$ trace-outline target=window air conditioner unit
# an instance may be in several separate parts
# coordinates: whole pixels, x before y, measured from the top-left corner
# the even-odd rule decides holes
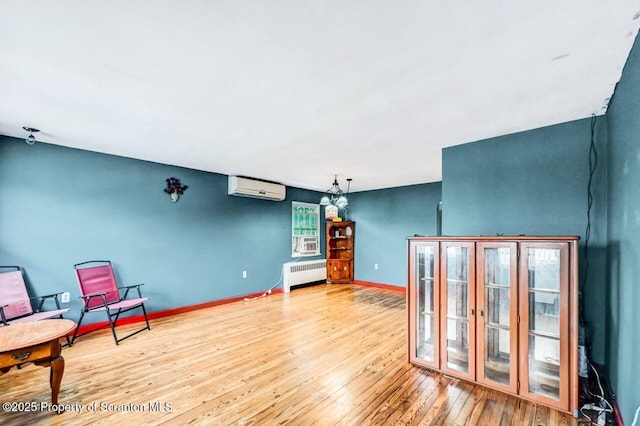
[[[318,238],[316,237],[303,237],[302,243],[303,245],[301,254],[312,254],[319,253],[318,250]]]
[[[266,182],[253,179],[236,176],[228,176],[228,194],[230,195],[256,198],[268,200],[281,201],[286,198],[286,187],[281,184]]]

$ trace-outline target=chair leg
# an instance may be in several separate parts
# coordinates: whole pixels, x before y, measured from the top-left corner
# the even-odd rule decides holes
[[[117,346],[119,342],[140,332],[144,330],[151,330],[147,315],[146,310],[143,303],[137,306],[127,309],[118,309],[117,312],[112,313],[108,310],[106,310],[107,316],[114,340]],[[121,338],[117,338],[117,334],[115,329],[117,325],[117,321],[120,315],[125,312],[132,309],[137,309],[138,307],[142,308],[146,325],[146,326],[132,333]],[[78,322],[78,326],[76,329],[69,345],[70,346],[73,344],[77,336],[78,330],[81,323],[85,314],[85,310],[82,310],[81,315]]]
[[[141,304],[141,305],[143,312],[146,324],[148,330],[150,330],[150,325],[147,316],[146,310],[144,306],[144,303]]]
[[[110,325],[111,329],[116,345],[119,345],[119,341],[116,334],[114,321],[112,321],[112,315],[109,311],[108,308],[106,311],[107,315]],[[117,314],[116,315],[116,320],[117,322],[117,318],[120,314],[121,309],[119,309]]]
[[[76,327],[72,338],[70,342],[69,341],[69,346],[70,348],[73,344],[75,340],[79,329],[83,319],[85,312],[85,311],[83,308],[81,311],[81,315],[78,322]]]
[[[111,314],[114,315],[115,315],[114,322],[114,323],[118,323],[117,322],[121,313],[123,313],[122,310],[123,309],[118,309],[118,312],[115,314]]]
[[[117,313],[113,314],[111,314],[117,318],[121,313],[122,313],[132,309],[136,309],[139,307],[141,307],[143,311],[144,316],[146,325],[146,327],[141,328],[121,338],[117,339],[116,340],[116,344],[119,344],[119,342],[135,335],[145,330],[150,330],[150,326],[147,315],[146,310],[143,303],[142,302],[139,306],[135,306],[135,307],[123,310],[122,312],[118,311]],[[113,332],[115,337],[115,329]],[[115,326],[115,322],[114,320],[114,324]]]

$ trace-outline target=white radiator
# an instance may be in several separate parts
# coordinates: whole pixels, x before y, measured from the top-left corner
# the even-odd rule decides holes
[[[283,265],[283,287],[285,293],[289,293],[292,286],[326,280],[326,259],[321,259],[317,260],[298,262],[288,262]]]

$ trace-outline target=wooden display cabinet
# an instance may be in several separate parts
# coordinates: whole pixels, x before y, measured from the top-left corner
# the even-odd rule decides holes
[[[577,237],[556,237],[503,236],[499,237],[417,237],[409,239],[409,279],[408,302],[409,326],[409,362],[494,388],[577,416],[578,402],[577,344],[578,332],[578,300]]]
[[[355,230],[355,222],[349,221],[341,222],[327,222],[326,229],[327,282],[328,283],[351,283],[354,279],[354,252]]]

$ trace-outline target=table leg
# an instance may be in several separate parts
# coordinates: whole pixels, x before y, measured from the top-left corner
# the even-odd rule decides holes
[[[58,357],[51,361],[50,380],[51,389],[52,393],[52,404],[57,406],[58,402],[58,396],[60,388],[62,378],[64,370],[64,359],[62,356],[58,356]]]

